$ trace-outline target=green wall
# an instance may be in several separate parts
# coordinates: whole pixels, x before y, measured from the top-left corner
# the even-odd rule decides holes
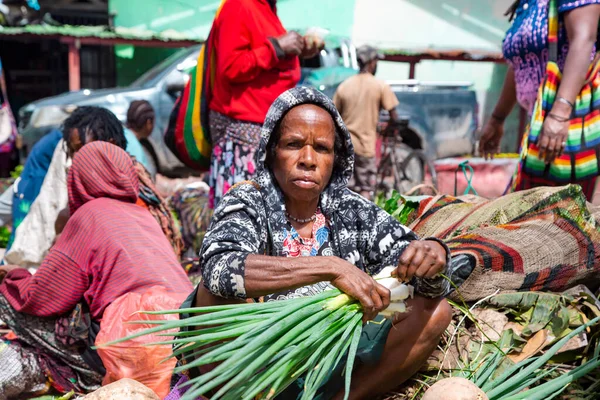
[[[203,39],[207,36],[220,0],[109,0],[109,11],[115,13],[115,26],[152,30],[158,32],[169,30],[175,30],[190,37]],[[355,0],[278,0],[278,13],[286,29],[304,29],[314,26],[329,29],[333,34],[350,37],[352,28]],[[121,46],[116,49],[117,59],[117,83],[122,86],[130,83],[151,67],[177,50],[135,47],[133,49]]]

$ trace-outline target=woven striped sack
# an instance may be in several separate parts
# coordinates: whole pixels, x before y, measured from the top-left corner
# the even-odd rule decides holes
[[[549,164],[538,157],[539,151],[538,143],[545,117],[552,109],[561,80],[562,75],[557,63],[558,47],[558,12],[556,0],[549,0],[549,28],[548,32],[549,54],[549,60],[546,67],[546,76],[539,90],[528,130],[523,138],[520,167],[513,181],[513,189],[518,189],[520,184],[520,177],[523,173],[534,177],[543,178],[558,183],[578,183],[600,175],[600,72],[600,64],[597,56],[592,63],[588,70],[585,82],[576,98],[570,120],[570,125],[563,154]]]
[[[210,167],[212,148],[208,119],[209,113],[208,108],[215,77],[216,53],[211,29],[208,38],[201,48],[196,65],[190,72],[190,78],[183,91],[177,100],[171,113],[168,126],[165,132],[164,139],[166,145],[180,161],[189,167],[199,171],[207,171]],[[223,0],[215,15],[215,20],[217,19],[221,9],[226,0]]]

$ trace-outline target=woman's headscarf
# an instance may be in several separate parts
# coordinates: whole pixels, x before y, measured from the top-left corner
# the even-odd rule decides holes
[[[84,204],[98,198],[109,198],[130,203],[136,203],[138,199],[139,186],[137,174],[131,157],[119,147],[107,142],[96,141],[85,145],[75,156],[68,175],[69,209],[72,216]]]
[[[321,195],[320,206],[322,212],[327,216],[338,207],[341,196],[346,189],[353,172],[354,162],[354,150],[349,132],[331,99],[318,90],[308,87],[297,87],[287,91],[275,100],[268,113],[262,129],[260,144],[256,154],[256,160],[257,170],[255,180],[260,185],[262,194],[266,202],[267,209],[273,212],[275,220],[285,222],[285,204],[282,193],[277,187],[274,177],[266,163],[267,155],[267,146],[272,135],[288,112],[294,107],[307,104],[311,104],[321,107],[330,114],[335,124],[336,136],[342,141],[341,152],[335,156],[340,161],[335,163],[334,170],[329,184]]]
[[[133,160],[130,155],[120,148],[107,142],[96,141],[86,145],[75,155],[68,179],[69,197],[69,207],[71,215],[83,204],[96,198],[107,197],[143,205],[154,217],[172,246],[177,257],[181,256],[183,245],[180,231],[165,200],[158,193],[146,169],[138,162]],[[85,186],[83,182],[88,182]]]

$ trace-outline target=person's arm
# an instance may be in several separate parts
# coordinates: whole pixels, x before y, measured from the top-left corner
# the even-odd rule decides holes
[[[36,274],[32,275],[27,269],[17,268],[9,271],[0,286],[0,291],[16,311],[40,317],[50,317],[62,315],[72,310],[82,298],[89,285],[88,277],[75,262],[61,252],[52,250],[41,265]]]
[[[479,140],[479,151],[480,155],[487,159],[492,158],[496,154],[500,152],[500,146],[504,131],[503,130],[504,121],[515,106],[517,101],[514,71],[511,65],[507,71],[501,93],[490,118],[485,125]]]
[[[370,234],[363,252],[368,275],[376,275],[385,267],[393,266],[397,268],[394,274],[401,280],[406,282],[410,281],[415,287],[416,292],[427,297],[440,297],[450,292],[450,284],[439,273],[446,273],[450,258],[450,252],[446,245],[434,238],[419,239],[417,235],[408,228],[403,226],[386,212],[373,204],[369,204],[371,217],[367,219],[373,222]]]
[[[389,115],[389,120],[386,129],[387,135],[394,135],[398,134],[398,128],[400,121],[399,115],[396,108],[400,104],[395,94],[389,85],[383,82],[382,88],[382,92],[381,103],[380,107],[387,111]]]
[[[498,100],[492,114],[492,120],[501,123],[503,123],[515,106],[517,101],[516,92],[516,86],[515,82],[514,69],[509,65],[506,73],[504,82],[499,99]]]
[[[390,120],[397,122],[399,119],[396,108],[399,104],[398,99],[395,94],[391,88],[387,83],[383,83],[382,87],[382,91],[381,102],[380,107],[387,111],[390,115]]]
[[[223,7],[218,19],[219,29],[219,36],[216,45],[218,69],[224,73],[224,77],[232,83],[245,83],[251,81],[264,71],[275,68],[278,64],[280,59],[288,55],[299,55],[304,45],[302,37],[295,32],[290,32],[279,38],[271,38],[265,37],[263,42],[254,46],[250,42],[250,33],[245,21],[252,19],[247,9],[242,6],[241,10],[236,4],[226,3]],[[273,39],[277,41],[274,45]]]
[[[266,221],[259,220],[257,206],[263,202],[258,191],[250,185],[242,185],[223,198],[216,209],[211,226],[204,239],[201,251],[201,260],[204,286],[214,295],[229,298],[253,298],[297,288],[323,281],[328,281],[344,292],[360,301],[365,310],[378,311],[386,307],[389,302],[389,291],[377,283],[368,275],[348,262],[336,257],[309,257],[291,258],[270,256],[261,254],[260,245],[263,241],[261,233]],[[373,315],[367,311],[367,318]]]
[[[600,4],[591,4],[570,10],[564,13],[564,23],[566,28],[569,46],[556,99],[550,112],[545,119],[541,135],[539,139],[540,158],[545,158],[546,162],[551,162],[564,151],[564,143],[568,135],[569,121],[576,98],[584,84],[590,63],[590,59],[597,36],[600,16]],[[561,98],[565,100],[559,102]]]

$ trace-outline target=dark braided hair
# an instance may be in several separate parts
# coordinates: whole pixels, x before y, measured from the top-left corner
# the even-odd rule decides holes
[[[520,3],[520,0],[515,0],[505,13],[504,15],[509,17],[509,22],[512,22],[516,13],[516,9],[517,10]]]
[[[69,144],[72,130],[77,128],[80,138],[82,144],[86,144],[88,137],[92,141],[100,141],[109,142],[123,149],[126,149],[127,143],[122,124],[112,112],[105,108],[93,106],[83,106],[78,108],[63,122],[63,139]]]
[[[152,106],[148,101],[144,100],[136,100],[131,103],[127,113],[127,125],[130,129],[137,130],[143,129],[146,124],[148,120],[154,120],[155,116],[155,112]]]

